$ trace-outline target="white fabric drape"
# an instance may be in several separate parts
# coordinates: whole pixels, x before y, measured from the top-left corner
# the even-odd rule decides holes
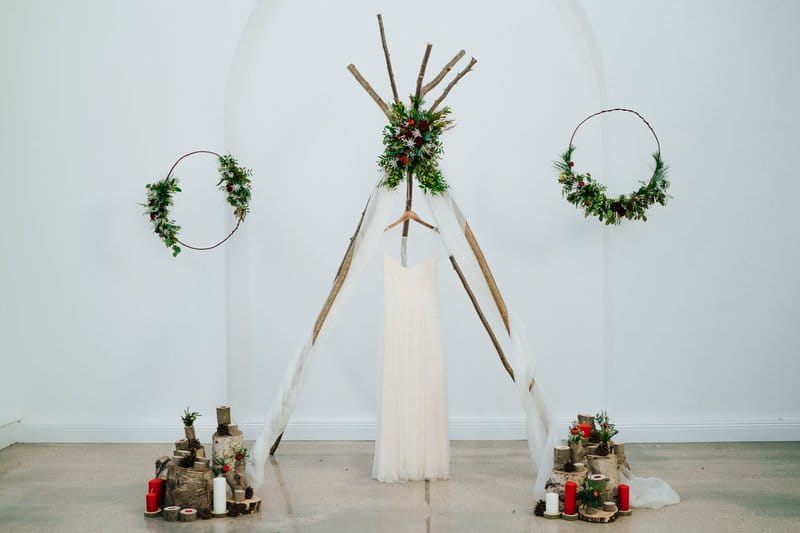
[[[536,364],[535,357],[527,342],[521,324],[509,309],[509,332],[506,328],[490,289],[464,233],[466,222],[451,194],[445,193],[437,196],[425,195],[444,247],[457,261],[484,314],[507,357],[515,375],[515,383],[526,418],[529,453],[536,473],[533,489],[534,499],[543,498],[545,484],[551,473],[553,465],[552,447],[559,441],[554,430],[554,420],[546,401],[546,390],[540,381],[534,380]],[[330,329],[339,311],[345,304],[353,286],[357,283],[365,265],[374,255],[393,207],[397,205],[398,192],[377,186],[370,197],[360,231],[355,241],[352,263],[348,274],[315,343],[311,341],[313,333],[309,333],[306,343],[290,363],[268,411],[263,429],[255,443],[251,456],[255,458],[254,486],[260,485],[264,478],[264,468],[270,446],[283,431],[296,405],[298,393],[305,380],[309,364],[319,345],[325,341],[325,332]],[[631,502],[634,507],[653,507],[679,502],[678,494],[663,481],[653,478],[637,478],[628,471],[622,473],[631,486]]]

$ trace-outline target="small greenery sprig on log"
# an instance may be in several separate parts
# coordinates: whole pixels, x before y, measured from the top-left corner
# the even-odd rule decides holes
[[[606,411],[602,411],[595,415],[595,421],[598,427],[597,432],[600,440],[600,444],[597,450],[597,454],[601,456],[607,456],[610,452],[609,444],[612,438],[619,433],[614,424],[610,422],[608,415]]]
[[[197,418],[202,415],[198,412],[190,411],[190,407],[187,407],[184,412],[181,418],[185,426],[192,426]]]
[[[140,205],[145,206],[145,215],[149,216],[154,226],[154,232],[161,238],[165,245],[172,250],[173,258],[181,252],[181,242],[178,237],[181,228],[174,219],[170,218],[170,209],[173,204],[173,195],[181,190],[178,179],[171,175],[172,170],[166,178],[144,185],[147,190],[146,203]],[[249,210],[249,204],[251,197],[251,179],[252,171],[241,166],[233,156],[229,154],[222,156],[218,156],[220,180],[215,184],[226,193],[226,201],[233,207],[235,216],[239,221],[243,221]]]
[[[667,190],[670,184],[666,177],[667,167],[662,158],[660,152],[653,153],[654,167],[652,177],[647,181],[641,181],[641,186],[635,191],[627,195],[623,194],[615,198],[606,197],[606,186],[592,177],[590,173],[575,174],[573,170],[575,164],[572,157],[576,147],[571,144],[554,165],[559,172],[558,180],[562,187],[562,195],[572,204],[584,210],[585,217],[595,216],[607,225],[620,224],[625,219],[647,221],[646,210],[654,204],[665,205],[669,197]]]
[[[393,103],[391,107],[392,118],[390,124],[384,127],[383,134],[384,153],[379,157],[379,166],[387,173],[383,185],[393,190],[404,180],[408,171],[416,175],[420,188],[432,194],[442,193],[449,187],[438,164],[444,151],[439,135],[454,124],[450,118],[450,108],[446,107],[434,112],[420,109],[423,101],[411,95],[412,106],[408,110],[402,102]]]

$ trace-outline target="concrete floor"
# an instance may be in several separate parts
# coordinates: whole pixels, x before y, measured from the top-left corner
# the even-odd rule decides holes
[[[638,475],[656,475],[669,481],[684,498],[680,504],[658,510],[635,510],[633,515],[606,526],[533,517],[530,494],[531,472],[525,443],[513,441],[469,442],[452,442],[451,480],[385,485],[370,479],[373,442],[285,442],[268,470],[268,481],[258,492],[264,500],[261,514],[191,523],[171,523],[143,517],[144,495],[155,458],[169,451],[169,445],[42,445],[18,444],[0,451],[0,531],[95,532],[160,531],[224,532],[245,531],[317,532],[575,532],[579,531],[648,532],[800,532],[800,443],[626,445],[628,458]]]

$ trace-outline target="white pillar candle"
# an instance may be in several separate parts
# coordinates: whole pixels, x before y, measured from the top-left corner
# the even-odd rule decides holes
[[[559,497],[557,493],[546,493],[546,497],[545,501],[546,505],[546,513],[552,515],[559,513]]]
[[[213,479],[213,513],[218,514],[224,513],[226,511],[227,489],[227,482],[225,478],[220,476]]]

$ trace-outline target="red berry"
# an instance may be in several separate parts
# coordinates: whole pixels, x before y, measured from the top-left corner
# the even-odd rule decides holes
[[[222,468],[222,472],[223,472],[227,473],[230,469],[230,466],[226,464]]]
[[[579,182],[578,186],[582,188],[585,184],[585,182],[583,181],[579,181]]]
[[[574,165],[575,163],[571,161],[570,160],[569,165],[570,167],[574,167]]]
[[[151,220],[155,220],[156,216],[156,213],[152,212],[150,214],[150,218]]]
[[[407,123],[409,126],[413,126],[415,123],[414,119],[409,119],[407,122]]]
[[[399,157],[399,161],[401,165],[406,165],[408,162],[408,158],[406,155],[402,155]]]
[[[226,186],[227,193],[228,192],[232,192],[233,190],[233,185],[229,183]]]

